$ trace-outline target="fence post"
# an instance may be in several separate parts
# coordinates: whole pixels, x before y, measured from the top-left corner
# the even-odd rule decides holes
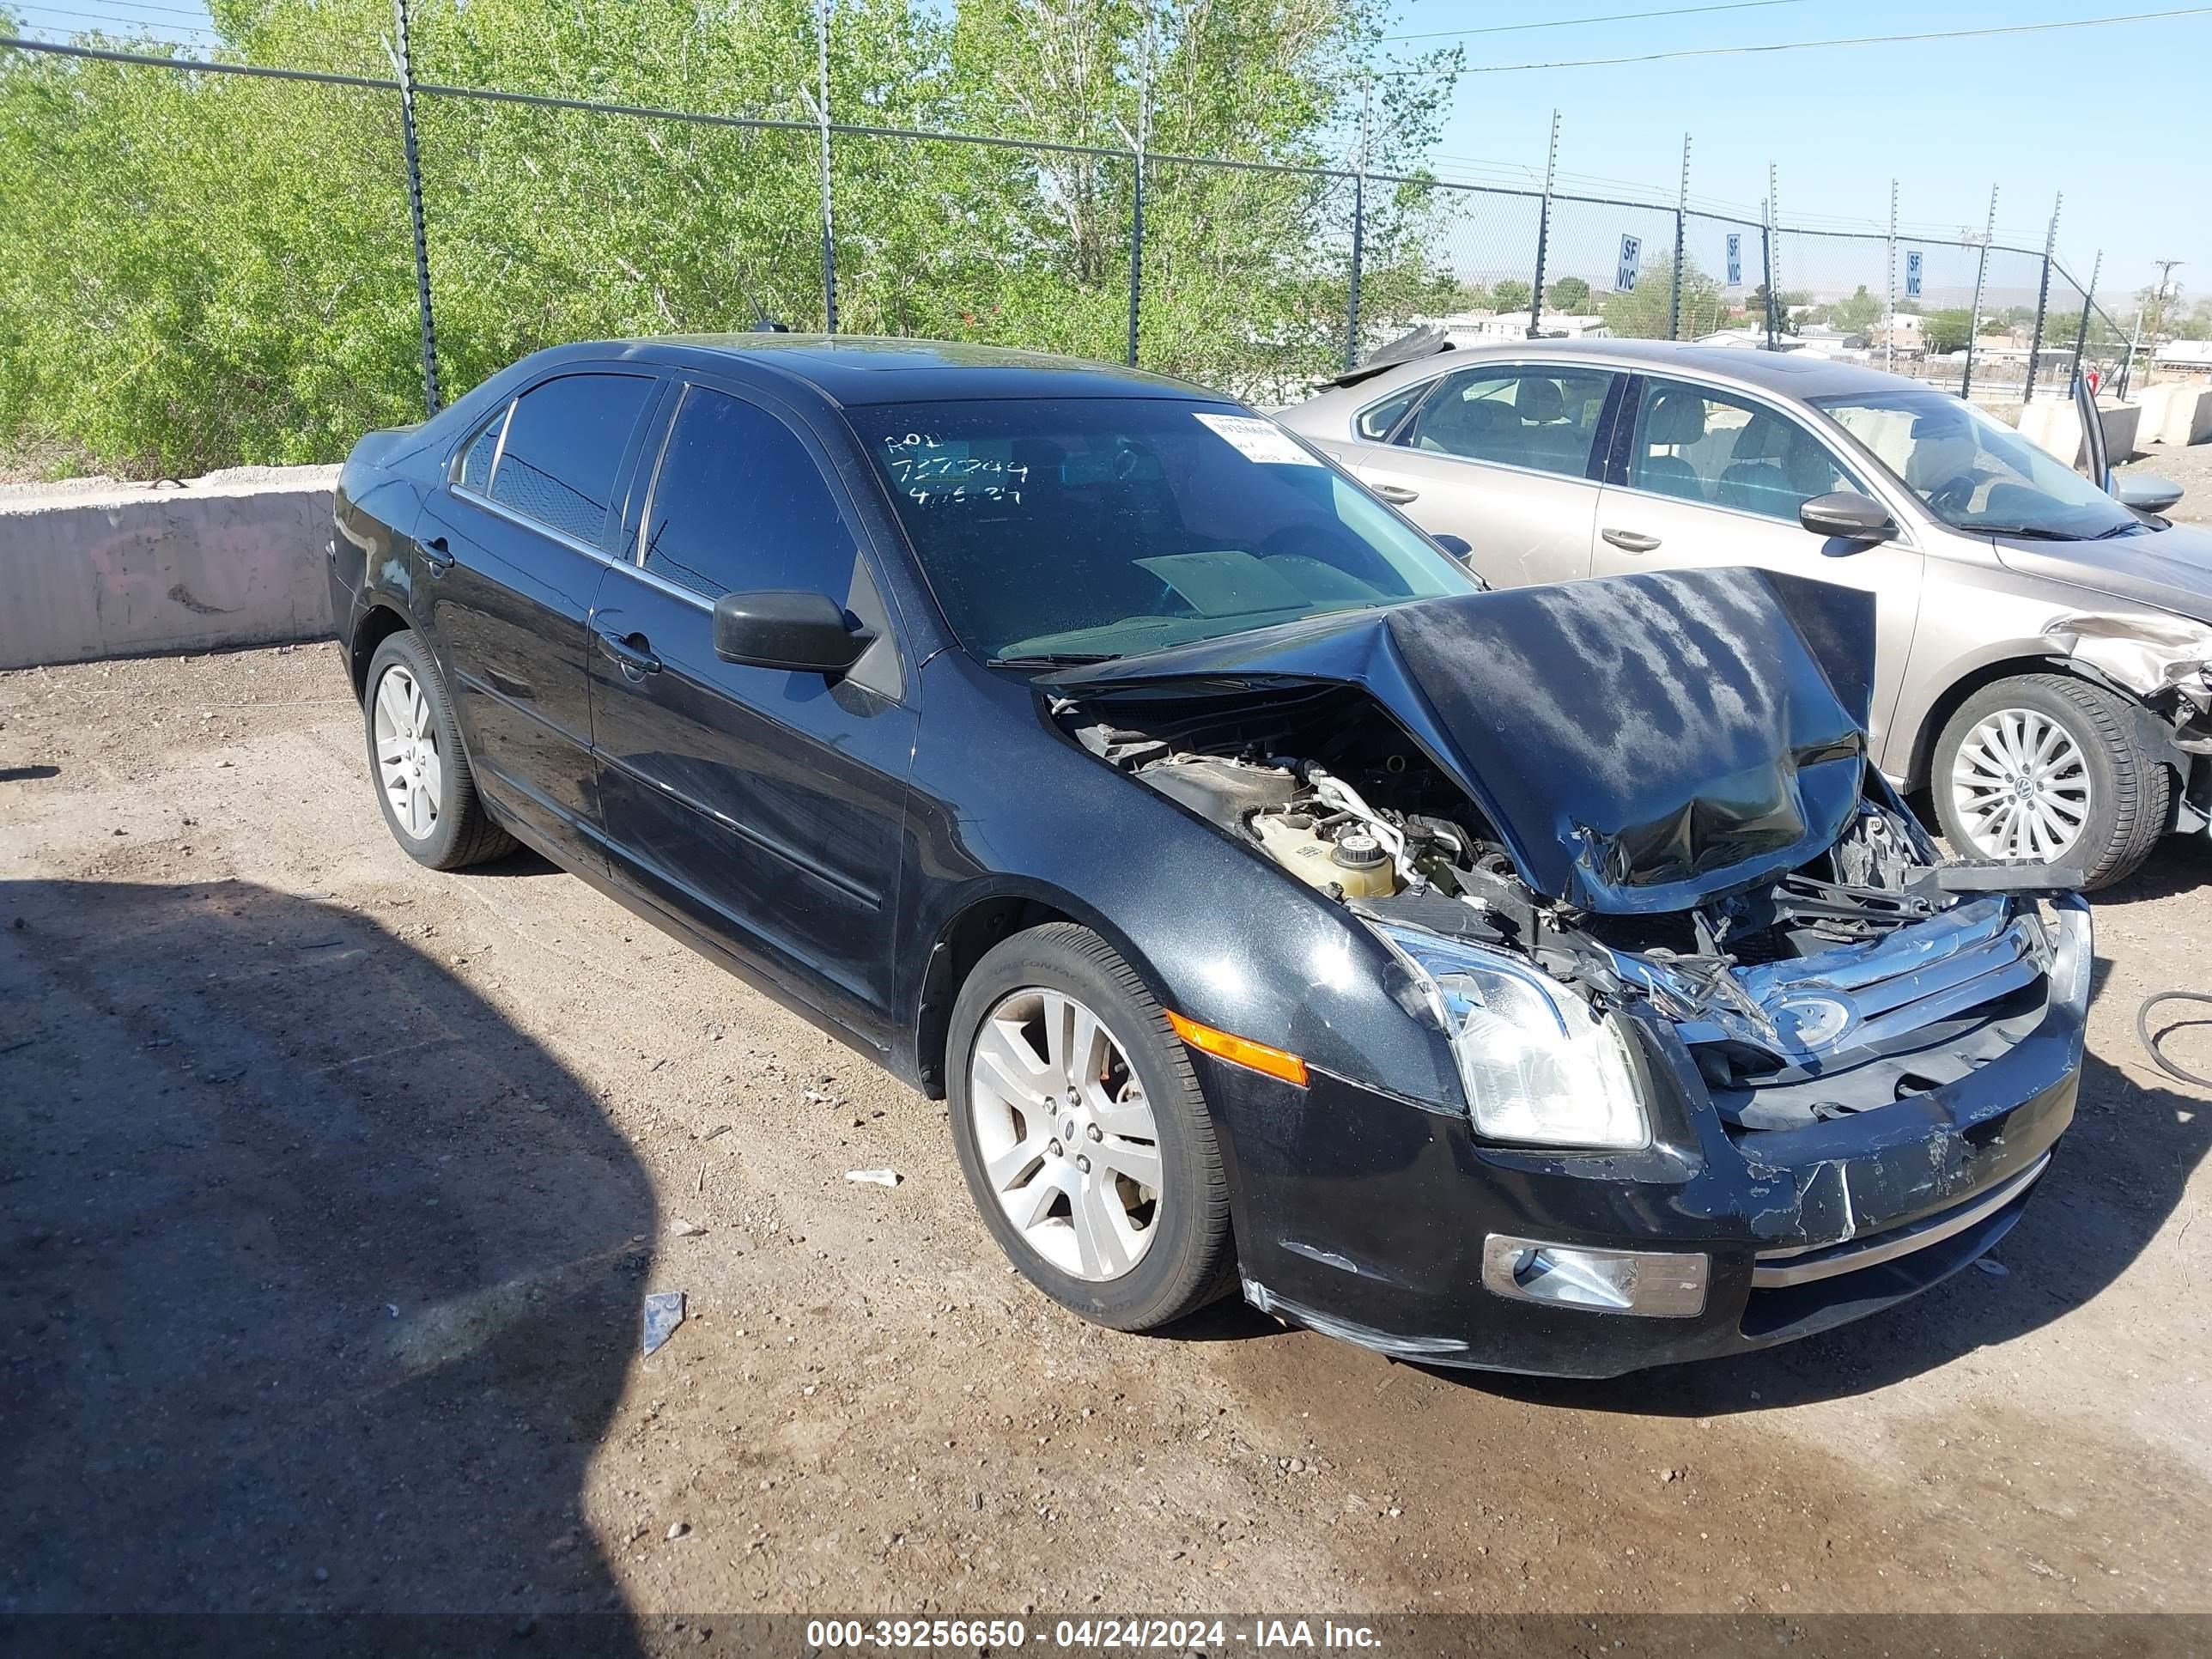
[[[1774,214],[1771,195],[1762,203],[1763,222],[1761,226],[1764,317],[1767,349],[1778,349],[1773,283],[1772,240]]]
[[[824,332],[834,336],[838,331],[834,231],[829,47],[832,0],[819,0],[817,15],[817,112],[819,140],[819,181],[821,202],[822,277],[824,307]]]
[[[1356,367],[1358,360],[1361,289],[1363,271],[1364,186],[1369,162],[1370,77],[1363,85],[1357,171],[1355,174],[1354,210],[1347,303],[1345,368],[1347,372]]]
[[[1986,228],[1980,251],[1974,295],[1970,317],[1966,362],[1960,392],[1961,399],[1966,398],[1971,392],[1975,349],[1980,325],[1980,312],[1984,294],[1990,247],[1994,237],[1995,218],[1998,190],[1993,184]]]
[[[2055,251],[2056,231],[2063,196],[2062,191],[2056,200],[2049,227],[2042,264],[2038,302],[2022,400],[2023,406],[2033,400],[2045,331],[2051,267]]]
[[[2094,256],[2091,281],[2084,293],[2083,305],[2075,341],[2074,373],[2077,377],[2085,374],[2084,355],[2091,312],[2094,305],[2094,293],[2101,273],[2101,248]]]
[[[1774,243],[1779,233],[1778,166],[1770,161],[1770,189],[1765,201],[1766,231],[1763,248],[1767,349],[1778,350],[1778,336],[1781,330],[1780,302],[1776,289],[1777,276]]]
[[[1670,283],[1668,340],[1678,340],[1680,337],[1680,300],[1685,255],[1686,216],[1691,143],[1691,135],[1685,133],[1681,171],[1674,221],[1675,237]]]
[[[393,58],[399,91],[404,153],[416,280],[422,366],[426,416],[435,416],[441,406],[425,227],[413,93],[407,0],[393,0],[397,46]]]
[[[1139,358],[1142,274],[1143,221],[1146,151],[1149,137],[1150,85],[1152,51],[1152,27],[1148,22],[1143,58],[1140,61],[1136,133],[1133,136],[1115,117],[1115,125],[1130,147],[1133,159],[1133,191],[1129,258],[1128,311],[1126,360],[1129,367],[1136,367]]]
[[[1555,174],[1560,121],[1559,112],[1555,108],[1552,118],[1548,155],[1544,189],[1541,202],[1528,337],[1539,338],[1547,259],[1549,221]]]
[[[1899,182],[1893,178],[1889,225],[1887,244],[1887,269],[1886,295],[1887,317],[1885,330],[1885,370],[1894,372],[1896,318],[1896,270]]]

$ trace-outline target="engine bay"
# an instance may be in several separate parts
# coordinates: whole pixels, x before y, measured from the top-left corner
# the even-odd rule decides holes
[[[1879,1108],[1957,1079],[2004,1052],[2035,1027],[2045,1005],[2053,946],[2033,897],[2079,884],[2067,872],[2030,866],[1948,862],[1871,765],[1855,813],[1827,849],[1780,876],[1760,877],[1683,908],[1624,915],[1588,911],[1534,891],[1481,812],[1376,702],[1351,685],[1320,685],[1055,704],[1054,715],[1085,749],[1145,786],[1177,802],[1294,878],[1372,921],[1514,954],[1603,1011],[1620,1008],[1666,1020],[1686,1044],[1723,1121],[1738,1131],[1779,1128]]]

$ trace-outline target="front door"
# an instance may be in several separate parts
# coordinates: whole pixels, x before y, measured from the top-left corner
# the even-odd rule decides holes
[[[1589,574],[1599,487],[1596,448],[1607,398],[1619,375],[1609,370],[1554,366],[1486,364],[1447,374],[1383,442],[1360,441],[1339,451],[1361,479],[1429,532],[1462,536],[1473,549],[1470,566],[1495,586],[1513,586],[1577,579]]]
[[[432,493],[417,526],[417,592],[446,677],[477,785],[486,796],[534,837],[596,865],[598,813],[588,708],[586,620],[606,567],[611,495],[655,380],[634,374],[578,372],[538,382],[472,434],[458,452],[445,489]]]
[[[1817,537],[1800,526],[1797,509],[1809,498],[1838,490],[1872,493],[1805,424],[1785,410],[1731,392],[1654,375],[1637,383],[1632,424],[1614,476],[1599,496],[1593,575],[1685,567],[1749,566],[1819,580],[1870,592],[1875,599],[1876,663],[1870,718],[1871,753],[1882,755],[1884,733],[1896,705],[1918,611],[1923,556],[1908,544],[1849,542]]]
[[[615,872],[647,896],[865,1038],[887,1045],[897,875],[902,864],[906,781],[915,727],[898,643],[848,508],[810,436],[760,400],[703,384],[684,389],[646,495],[635,557],[611,568],[592,616],[592,705],[601,796]],[[713,649],[713,606],[726,592],[789,589],[829,594],[877,635],[850,672],[834,677],[725,663]]]

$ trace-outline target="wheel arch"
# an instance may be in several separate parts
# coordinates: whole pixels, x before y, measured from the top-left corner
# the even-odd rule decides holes
[[[1976,693],[2002,680],[2027,675],[2056,673],[2111,692],[2124,700],[2134,715],[2136,739],[2148,755],[2169,769],[2177,791],[2188,777],[2187,760],[2173,747],[2173,730],[2144,703],[2141,695],[2075,657],[2047,652],[2008,653],[1977,666],[1958,678],[1929,704],[1916,731],[1906,786],[1907,791],[1931,787],[1930,771],[1936,744],[1958,708]]]
[[[985,954],[1006,938],[1051,922],[1068,922],[1096,933],[1118,953],[1163,1006],[1174,1006],[1151,962],[1127,936],[1091,907],[1062,890],[1044,884],[1012,881],[991,883],[964,894],[933,932],[921,975],[913,1028],[916,1078],[924,1094],[933,1100],[945,1097],[951,1016],[963,985]]]
[[[366,695],[368,671],[377,649],[386,640],[398,633],[416,631],[413,619],[389,599],[380,597],[362,615],[349,642],[349,672],[357,701]]]

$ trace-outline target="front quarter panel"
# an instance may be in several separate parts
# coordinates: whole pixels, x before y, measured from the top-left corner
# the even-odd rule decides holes
[[[1091,756],[1053,726],[1040,697],[1020,677],[983,668],[957,651],[941,653],[924,669],[923,719],[915,756],[909,817],[915,867],[903,904],[901,1006],[918,1010],[931,951],[969,907],[991,898],[1021,897],[1062,912],[1097,932],[1122,953],[1165,1006],[1201,1023],[1291,1052],[1318,1067],[1454,1111],[1463,1111],[1448,1048],[1400,964],[1354,917],[1234,843],[1211,825]]]

